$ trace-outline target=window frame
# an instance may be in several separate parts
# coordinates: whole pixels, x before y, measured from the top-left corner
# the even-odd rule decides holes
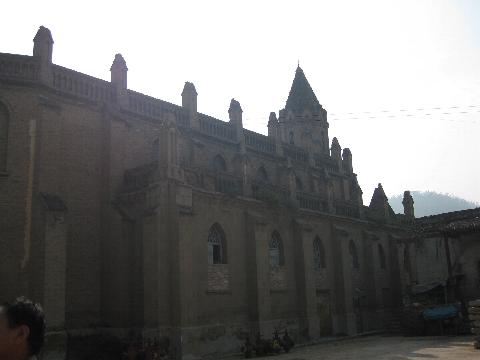
[[[326,257],[325,248],[322,239],[321,240],[319,236],[314,237],[313,246],[314,266],[315,270],[321,270],[326,269]]]
[[[223,229],[217,222],[210,227],[207,237],[207,261],[209,265],[218,265],[227,264],[226,238]]]
[[[268,258],[270,267],[273,268],[277,267],[284,266],[285,263],[284,258],[283,244],[282,239],[280,235],[277,231],[273,231],[271,235],[268,245]],[[274,261],[271,260],[274,259]]]
[[[358,270],[360,269],[360,264],[358,254],[358,250],[356,245],[352,238],[349,243],[349,251],[351,260],[351,264],[353,269]]]

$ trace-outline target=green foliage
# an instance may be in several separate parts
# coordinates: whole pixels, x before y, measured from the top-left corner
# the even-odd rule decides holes
[[[442,213],[462,210],[474,208],[480,206],[480,204],[476,203],[448,194],[444,194],[431,191],[422,192],[420,191],[412,191],[411,194],[414,200],[415,216],[420,217],[439,214]],[[403,213],[403,207],[402,202],[403,198],[403,194],[393,196],[388,200],[395,213]]]

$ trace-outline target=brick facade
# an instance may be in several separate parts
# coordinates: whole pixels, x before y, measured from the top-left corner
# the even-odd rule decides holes
[[[49,30],[42,27],[35,39],[35,56],[0,54],[0,120],[8,119],[7,159],[5,171],[0,171],[0,285],[7,299],[23,293],[44,302],[54,330],[66,328],[72,336],[99,332],[123,338],[137,334],[169,336],[178,356],[235,351],[246,335],[259,331],[268,336],[276,329],[287,328],[298,341],[341,333],[351,334],[383,328],[382,315],[400,303],[400,280],[406,272],[399,267],[397,240],[406,237],[412,225],[401,215],[393,215],[380,184],[369,207],[363,205],[362,193],[353,170],[351,152],[333,139],[330,152],[327,115],[314,94],[302,70],[298,67],[285,108],[268,119],[269,137],[243,129],[241,104],[232,99],[228,123],[197,112],[195,86],[187,82],[182,93],[182,107],[127,89],[127,65],[119,54],[112,65],[112,82],[106,82],[51,63],[52,39]],[[226,264],[208,264],[207,234],[214,223],[220,225],[225,237]],[[283,256],[281,266],[270,267],[268,242],[274,232],[281,236]],[[325,253],[325,268],[316,269],[313,245],[315,238],[321,238]],[[45,194],[65,205],[60,212],[44,201]],[[354,269],[349,244],[355,243],[359,267]],[[385,268],[381,267],[377,249],[380,242],[386,255]]]

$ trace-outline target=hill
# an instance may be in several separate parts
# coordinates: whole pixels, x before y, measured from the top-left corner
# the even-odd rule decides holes
[[[449,212],[479,207],[480,205],[452,195],[439,193],[431,191],[422,192],[420,191],[411,191],[415,204],[414,203],[415,211],[415,216],[418,217],[426,216]],[[403,206],[402,204],[403,194],[393,196],[388,200],[395,213],[403,213]]]

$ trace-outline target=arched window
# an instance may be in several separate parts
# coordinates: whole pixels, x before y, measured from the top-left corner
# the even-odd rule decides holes
[[[228,171],[227,170],[227,168],[226,163],[224,159],[221,155],[216,155],[213,160],[213,166],[214,170],[224,172]]]
[[[304,187],[303,189],[303,184],[301,180],[297,177],[295,177],[295,179],[297,191],[303,191]]]
[[[289,143],[293,145],[294,145],[294,135],[293,131],[290,131],[289,134]]]
[[[7,156],[8,134],[8,113],[7,109],[4,105],[0,103],[0,172],[5,172],[7,165]]]
[[[357,248],[353,240],[350,240],[349,247],[350,257],[351,255],[352,267],[355,269],[359,269],[359,261],[358,257]]]
[[[225,235],[222,228],[218,224],[214,224],[210,229],[208,236],[208,263],[212,265],[215,264],[227,264],[226,247],[226,242]]]
[[[382,245],[380,244],[378,244],[378,253],[380,265],[381,270],[386,268],[386,262],[385,253]]]
[[[269,258],[270,266],[272,267],[284,265],[284,258],[282,241],[278,232],[274,231],[269,242]]]
[[[257,180],[261,182],[266,183],[269,181],[268,175],[264,167],[262,166],[257,170],[257,174],[256,176]]]
[[[326,268],[325,255],[325,251],[323,243],[321,239],[317,236],[314,240],[313,244],[314,264],[315,269],[319,270],[322,269]]]

